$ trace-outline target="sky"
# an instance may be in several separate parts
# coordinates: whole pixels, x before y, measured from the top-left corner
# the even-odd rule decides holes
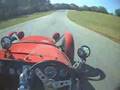
[[[49,0],[52,1],[50,2],[54,4],[55,3],[66,3],[70,4],[73,3],[79,6],[87,5],[88,6],[104,6],[108,11],[109,12],[115,13],[114,12],[114,10],[120,8],[120,0]]]

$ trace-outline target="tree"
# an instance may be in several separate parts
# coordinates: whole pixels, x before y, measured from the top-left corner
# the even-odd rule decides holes
[[[99,10],[100,9],[96,6],[92,6],[91,8],[90,6],[90,11],[93,11],[98,12]]]
[[[120,16],[120,9],[116,9],[115,12],[116,15],[119,16]]]
[[[0,20],[3,20],[16,17],[17,16],[28,14],[30,14],[34,12],[37,12],[49,10],[49,8],[51,8],[50,0],[0,0]]]
[[[108,14],[108,12],[106,8],[101,6],[99,8],[99,12]]]
[[[66,3],[58,4],[59,3],[53,5],[54,9],[71,9],[71,6],[68,4],[64,4]]]
[[[79,6],[76,5],[72,3],[71,5],[70,3],[70,9],[76,10],[80,10]]]
[[[82,8],[84,9],[82,10],[89,11],[90,11],[90,8],[86,5],[85,4]]]

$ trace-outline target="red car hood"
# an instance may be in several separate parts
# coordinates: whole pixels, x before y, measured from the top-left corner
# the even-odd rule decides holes
[[[66,55],[57,47],[54,45],[54,41],[53,40],[46,37],[40,36],[31,36],[23,38],[20,42],[16,43],[14,43],[10,49],[13,56],[16,60],[19,60],[31,63],[35,63],[47,61],[54,60],[58,61],[67,65],[70,65],[70,62]],[[0,58],[2,58],[3,54],[4,53],[0,51]]]

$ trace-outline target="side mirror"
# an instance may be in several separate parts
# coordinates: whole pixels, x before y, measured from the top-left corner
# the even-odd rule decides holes
[[[90,47],[89,47],[85,45],[81,46],[78,50],[77,53],[80,58],[85,59],[90,56],[91,52]]]
[[[21,31],[17,33],[17,35],[20,40],[25,36],[24,32]]]
[[[60,38],[60,34],[56,32],[56,34],[55,32],[52,38],[57,42]]]
[[[12,41],[10,37],[6,36],[2,38],[1,41],[1,45],[3,49],[9,49],[11,47],[12,43]]]

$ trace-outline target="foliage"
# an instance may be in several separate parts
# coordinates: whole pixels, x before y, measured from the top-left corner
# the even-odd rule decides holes
[[[56,10],[63,9],[68,9],[81,11],[85,10],[83,11],[92,11],[97,12],[104,13],[108,14],[107,10],[103,7],[102,6],[98,7],[95,6],[91,7],[86,6],[86,5],[82,7],[80,7],[72,3],[73,4],[64,4],[66,3],[58,4],[52,4],[51,5],[50,0],[0,0],[0,20],[6,20],[12,18],[13,18],[24,15],[29,14],[35,13],[36,12],[47,11],[52,9]]]
[[[104,13],[108,14],[108,12],[105,7],[101,6],[97,7],[98,6],[87,7],[89,6],[85,5],[81,7],[78,6],[74,4],[66,4],[62,3],[64,4],[54,4],[53,7],[55,9],[69,9],[83,11],[92,11],[97,12]]]
[[[60,9],[70,9],[70,5],[66,4],[62,3],[64,4],[55,4],[54,3],[53,8],[57,10]]]
[[[97,12],[104,13],[108,14],[108,12],[105,7],[99,6],[100,7],[95,6],[89,7],[85,5],[86,6],[80,7],[81,12],[82,11],[92,11]]]
[[[16,17],[19,16],[27,14],[30,14],[35,12],[46,11],[50,9],[51,8],[51,4],[50,4],[49,0],[0,0],[0,20],[3,20]]]
[[[120,9],[116,9],[115,12],[117,16],[120,16]]]

